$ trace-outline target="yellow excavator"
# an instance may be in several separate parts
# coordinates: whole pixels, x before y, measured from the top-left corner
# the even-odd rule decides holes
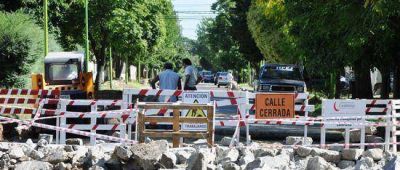
[[[92,72],[84,72],[84,53],[78,52],[51,52],[44,58],[44,74],[32,74],[32,89],[37,89],[54,90],[56,89],[61,91],[61,95],[60,98],[69,99],[94,99],[94,91],[93,76]]]

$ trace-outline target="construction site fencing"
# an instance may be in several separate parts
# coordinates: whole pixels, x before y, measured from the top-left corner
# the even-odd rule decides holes
[[[63,128],[74,129],[88,131],[95,133],[100,130],[114,132],[119,130],[119,137],[123,139],[127,138],[131,140],[132,126],[135,121],[136,114],[136,110],[131,109],[123,108],[123,100],[67,100],[63,99],[60,100],[56,115],[61,115],[57,120],[57,125]],[[90,112],[75,112],[67,110],[67,106],[90,106]],[[66,132],[61,130],[59,137],[59,144],[65,144],[66,138]],[[72,123],[66,122],[70,119],[80,119],[81,123]],[[90,144],[96,144],[96,136],[90,136]],[[91,122],[87,123],[88,119]],[[110,119],[114,119],[111,122]],[[101,111],[98,110],[101,108]]]
[[[22,89],[0,89],[0,114],[6,114],[21,115],[26,114],[30,115],[35,114],[40,110],[45,103],[43,103],[46,98],[50,98],[55,99],[53,104],[57,104],[57,98],[59,98],[61,92],[58,90],[42,90]]]
[[[136,111],[132,109],[123,108],[123,100],[75,100],[59,99],[61,92],[58,90],[42,90],[20,89],[0,89],[0,118],[2,124],[11,123],[17,123],[21,126],[28,128],[32,126],[56,131],[56,143],[65,144],[66,138],[66,133],[70,133],[85,136],[90,138],[90,144],[94,145],[97,138],[114,141],[132,143],[131,136],[132,126],[135,122]],[[119,131],[119,138],[111,136],[103,135],[96,133],[100,130],[113,131]],[[90,107],[90,111],[86,112],[80,112],[68,110],[68,106],[86,107]],[[36,122],[43,119],[52,119],[56,119],[55,126]],[[48,109],[43,107],[46,105],[54,105],[57,109]],[[114,119],[113,124],[110,124],[106,119]],[[75,119],[75,121],[67,121],[71,119]]]
[[[217,113],[219,108],[226,106],[235,106],[236,108],[235,114],[228,117],[216,117],[215,121],[216,126],[232,126],[234,127],[239,126],[241,127],[246,126],[246,142],[250,144],[249,124],[255,124],[262,123],[262,121],[258,121],[254,119],[254,114],[249,114],[254,112],[255,105],[254,107],[255,94],[247,91],[237,91],[215,90],[198,90],[195,92],[209,92],[211,97],[211,101],[215,102]],[[153,101],[161,101],[158,99],[165,99],[166,102],[177,101],[181,100],[183,91],[179,90],[167,90],[145,89],[124,89],[123,94],[123,100],[127,105],[124,107],[132,107],[136,101],[143,101],[145,97],[151,97]],[[297,116],[302,120],[308,118],[308,113],[314,111],[314,106],[308,104],[309,96],[307,93],[296,93],[295,96],[296,101],[295,110],[299,112],[304,113],[304,116]],[[159,109],[155,109],[149,110],[145,113],[151,115],[164,116],[170,116],[166,113],[172,113],[172,110],[163,108]],[[307,136],[307,125],[305,125],[304,132],[304,136]],[[241,132],[234,132],[238,139]]]
[[[7,123],[16,122],[26,126],[31,126],[54,130],[56,131],[56,142],[64,144],[66,140],[66,133],[70,133],[77,134],[89,137],[91,145],[96,143],[96,138],[121,142],[126,143],[136,143],[132,140],[132,127],[136,122],[138,112],[142,110],[133,106],[147,97],[158,102],[168,101],[169,102],[182,103],[182,95],[185,91],[175,90],[129,89],[124,89],[123,93],[122,100],[79,100],[59,99],[60,91],[56,90],[3,89],[0,89],[0,117],[1,123]],[[308,101],[310,97],[308,93],[294,93],[295,99],[294,109],[296,112],[296,116],[292,118],[279,119],[257,119],[254,115],[256,94],[251,92],[243,91],[208,90],[199,90],[196,92],[206,92],[210,94],[212,103],[215,103],[215,111],[222,107],[231,106],[235,107],[235,113],[223,118],[217,117],[213,120],[213,126],[227,126],[236,127],[234,137],[239,140],[240,127],[246,127],[246,142],[250,144],[250,124],[284,125],[295,125],[304,126],[304,137],[307,137],[308,126],[319,126],[321,129],[321,143],[317,146],[324,147],[334,146],[336,144],[325,144],[326,130],[337,124],[352,124],[351,128],[344,127],[345,135],[345,143],[336,145],[341,145],[347,148],[357,146],[361,148],[371,145],[383,145],[386,151],[392,148],[396,153],[397,149],[397,138],[400,134],[397,128],[399,124],[398,117],[400,117],[400,100],[343,100],[346,102],[352,102],[356,105],[364,108],[362,116],[353,116],[339,115],[336,117],[326,117],[322,116],[316,117],[310,117],[309,113],[315,110],[314,105],[310,105]],[[385,127],[384,142],[378,143],[365,143],[365,128],[370,126]],[[158,107],[154,108],[147,108],[144,115],[148,116],[169,117],[174,115],[168,113],[174,113],[173,109],[166,107]],[[350,132],[357,129],[361,130],[360,143],[350,143],[349,138]],[[34,122],[46,117],[56,118],[57,121],[55,126]],[[116,137],[98,134],[98,130],[115,131],[119,131],[119,137]],[[31,119],[26,120],[4,117],[6,115],[19,115],[22,114],[29,114]],[[85,112],[69,110],[68,106],[83,106],[88,107],[91,109]],[[86,123],[74,123],[69,119],[86,119]],[[46,109],[42,107],[48,104],[57,105],[57,109]],[[116,119],[112,124],[108,122],[104,123],[104,119]],[[325,115],[327,111],[323,109],[322,115]],[[338,100],[332,100],[331,102],[340,101]],[[166,121],[171,125],[173,122]],[[353,120],[359,120],[355,123]]]

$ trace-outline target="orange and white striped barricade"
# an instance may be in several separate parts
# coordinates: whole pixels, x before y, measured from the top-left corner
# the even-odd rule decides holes
[[[126,134],[127,124],[131,126],[134,122],[135,113],[133,109],[123,109],[123,100],[69,100],[61,99],[57,114],[60,115],[60,119],[58,126],[65,128],[83,130],[90,130],[91,133],[96,133],[97,130],[111,130],[113,131],[118,129],[120,132],[120,138],[126,138]],[[90,106],[90,112],[85,113],[73,112],[67,110],[67,106]],[[67,119],[70,118],[85,118],[90,119],[90,124],[67,124]],[[111,125],[109,124],[98,124],[97,119],[99,118],[115,118],[119,119],[119,123]],[[108,106],[118,106],[121,108],[118,110],[98,111],[98,107],[101,106],[105,108]],[[59,141],[56,141],[62,144],[65,144],[66,136],[66,132],[60,132]],[[96,142],[96,137],[91,135],[90,140],[90,144],[94,145]],[[131,131],[132,129],[128,128],[129,139]]]
[[[391,111],[390,111],[392,116],[391,118],[391,122],[394,124],[391,126],[392,138],[392,148],[394,153],[397,153],[397,147],[398,143],[397,140],[397,136],[399,136],[400,135],[400,131],[398,131],[398,123],[399,123],[398,119],[400,116],[400,100],[391,100]],[[386,137],[385,139],[385,144],[386,142]]]
[[[32,115],[33,121],[40,116],[41,108],[42,110],[43,105],[47,104],[51,104],[55,105],[59,102],[57,98],[61,95],[59,90],[43,90],[21,89],[0,89],[0,115],[5,114],[20,115],[24,114]],[[45,102],[44,100],[49,98],[53,98],[51,102]]]
[[[392,128],[392,124],[396,121],[392,121],[392,119],[394,115],[392,115],[392,100],[383,100],[371,99],[367,99],[366,102],[366,115],[374,115],[378,117],[385,117],[383,118],[385,119],[381,118],[377,120],[384,120],[386,125],[385,128],[385,141],[384,149],[389,152],[390,145],[390,141]],[[365,134],[361,134],[364,135],[365,138]]]

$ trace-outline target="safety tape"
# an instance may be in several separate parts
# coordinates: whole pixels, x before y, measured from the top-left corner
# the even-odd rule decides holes
[[[59,102],[64,100],[67,104],[65,104],[71,106],[91,105],[103,105],[116,106],[120,106],[124,103],[123,102],[122,100],[69,100],[63,99],[35,98],[19,98],[11,97],[7,98],[5,97],[1,97],[0,100],[0,104],[39,104],[43,99],[44,103],[42,104],[58,104]]]
[[[56,104],[61,101],[66,103],[66,105],[71,106],[85,106],[100,105],[117,106],[122,106],[123,103],[125,103],[121,100],[78,100],[60,99],[45,99],[45,104],[50,103],[56,103]]]
[[[146,114],[155,115],[160,115],[169,116],[169,115],[165,113],[169,113],[173,111],[172,110],[164,109],[147,109],[146,112]],[[306,105],[308,106],[302,105],[295,105],[295,111],[301,111],[299,112],[309,111],[314,111],[314,106],[312,105]],[[226,100],[222,101],[216,101],[216,107],[230,106],[233,105],[229,103],[232,101]],[[241,115],[240,110],[239,108],[237,111],[238,116],[239,115]],[[247,112],[246,115],[249,115],[249,112]]]
[[[45,96],[60,95],[60,91],[58,90],[41,90],[23,89],[0,89],[0,95],[38,95]]]
[[[296,149],[300,147],[304,147],[321,148],[328,148],[338,146],[346,147],[348,146],[350,147],[355,146],[374,146],[393,145],[399,145],[400,143],[400,142],[390,142],[388,143],[347,143],[349,144],[342,143],[324,144],[320,144],[302,145],[288,145],[275,143],[273,144],[263,144],[263,148],[274,149],[292,148]]]
[[[356,116],[345,116],[329,117],[325,117],[325,118],[326,119],[342,119],[359,118],[371,119],[380,120],[386,120],[386,118],[396,118],[400,117],[400,114],[395,114],[397,115],[374,115]],[[294,118],[289,118],[284,120],[295,120],[318,121],[323,121],[324,117],[318,116],[320,117],[307,117],[301,116],[303,117],[297,116]],[[251,115],[246,118],[252,119],[255,119],[255,115]],[[271,120],[273,120],[272,118]]]
[[[109,130],[114,131],[119,128],[121,127],[125,127],[127,125],[125,124],[93,124],[95,125],[89,124],[65,124],[60,126],[66,128],[71,129],[88,130]]]
[[[294,96],[295,100],[308,100],[310,97],[308,93],[294,93]],[[253,100],[255,99],[256,95],[256,93],[248,93],[248,99]]]
[[[39,110],[40,111],[36,113],[46,116],[63,115],[68,113],[77,114],[105,114],[116,113],[120,114],[126,112],[137,112],[139,111],[130,109],[114,110],[105,111],[87,112],[69,112],[67,111],[65,112],[57,110],[50,109],[35,109],[29,108],[9,107],[4,107],[0,106],[0,110],[0,115],[17,114],[35,114],[37,110]],[[2,110],[3,108],[3,111],[1,111]]]
[[[301,105],[295,105],[295,111],[304,112],[306,111],[313,112],[315,109],[314,105],[307,105],[303,104]],[[249,104],[245,107],[250,111],[255,111],[255,104]]]
[[[311,125],[318,125],[322,127],[326,125],[350,124],[357,126],[373,126],[377,127],[382,126],[389,126],[400,125],[400,122],[394,122],[396,123],[390,122],[386,123],[378,122],[360,122],[340,121],[309,121],[297,120],[277,119],[247,119],[247,121],[247,122],[255,124],[279,125]],[[222,126],[228,126],[226,125],[230,123],[228,122],[235,122],[239,120],[235,120],[231,119],[233,120],[218,120],[221,127]],[[240,120],[244,122],[246,121],[246,120]]]
[[[65,128],[63,127],[59,127],[33,122],[21,120],[10,118],[0,116],[0,120],[13,121],[17,123],[26,124],[28,124],[32,126],[46,129],[58,131],[62,131],[68,133],[70,133],[83,136],[90,137],[94,136],[94,137],[105,140],[120,142],[131,144],[136,144],[137,142],[133,140],[128,139],[124,139],[111,136],[104,135],[88,132],[78,130],[74,129]]]
[[[304,105],[295,105],[295,111],[305,112],[306,111],[313,112],[315,110],[314,105],[308,105],[302,104]],[[364,112],[369,113],[386,113],[391,108],[383,108],[371,107],[367,107],[366,111]],[[247,108],[251,111],[255,111],[255,106],[254,104],[252,105],[248,105]]]
[[[61,116],[51,116],[47,117],[41,117],[37,119],[36,118],[36,122],[38,120],[42,120],[51,119],[58,118]],[[19,121],[12,120],[10,121],[0,121],[0,124],[5,124],[16,123]],[[31,120],[26,120],[29,121],[33,121]],[[20,119],[15,119],[18,120]],[[28,125],[27,127],[29,127]]]
[[[124,89],[123,95],[130,95],[149,96],[173,96],[177,97],[181,95],[184,91],[180,90],[166,90],[148,89]],[[230,98],[238,98],[245,97],[245,93],[241,91],[233,91],[215,90],[197,90],[197,92],[210,92],[211,97]]]

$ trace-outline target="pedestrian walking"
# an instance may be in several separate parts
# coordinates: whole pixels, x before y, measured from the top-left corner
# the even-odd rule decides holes
[[[182,89],[181,80],[180,76],[175,72],[173,70],[173,64],[168,62],[164,63],[164,71],[163,71],[154,78],[150,83],[153,89],[156,89],[156,83],[159,82],[159,89],[162,90],[180,90]],[[164,102],[168,100],[165,97],[161,96],[160,96],[159,101]],[[173,97],[171,97],[170,102],[175,102],[177,99]]]
[[[202,80],[201,76],[199,76],[197,71],[192,65],[192,63],[189,58],[185,58],[182,60],[185,71],[184,72],[185,77],[184,86],[184,90],[197,90],[196,85]]]

